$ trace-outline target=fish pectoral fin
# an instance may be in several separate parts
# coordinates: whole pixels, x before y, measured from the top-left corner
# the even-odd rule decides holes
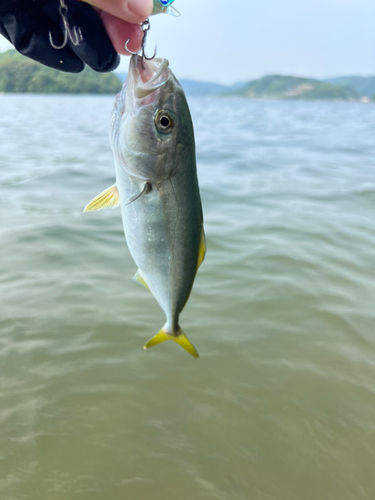
[[[198,256],[197,270],[199,268],[203,261],[205,257],[206,251],[206,240],[204,230],[202,225],[201,235],[199,251]]]
[[[138,269],[136,273],[132,279],[135,282],[137,282],[144,286],[144,287],[150,291],[151,291],[147,283],[143,277],[140,270]]]
[[[148,182],[146,182],[141,192],[132,196],[126,204],[126,206],[132,203],[138,199],[144,194],[148,194],[151,191],[152,187],[150,183]]]
[[[164,326],[157,334],[153,337],[144,345],[144,349],[148,349],[148,348],[156,345],[168,340],[172,340],[178,344],[182,347],[195,358],[198,359],[199,355],[196,349],[181,329],[175,334],[171,334],[166,331]]]
[[[116,184],[115,184],[99,194],[85,207],[84,212],[100,210],[106,208],[114,208],[120,205],[120,196]]]

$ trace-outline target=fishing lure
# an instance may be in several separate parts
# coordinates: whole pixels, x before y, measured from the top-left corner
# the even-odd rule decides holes
[[[175,17],[179,17],[180,13],[171,5],[174,1],[175,0],[153,0],[153,10],[152,15],[155,15],[161,13],[165,13],[171,15]]]

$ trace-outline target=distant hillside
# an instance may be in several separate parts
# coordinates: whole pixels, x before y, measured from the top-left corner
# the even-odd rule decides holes
[[[296,100],[300,99],[309,100],[354,100],[359,98],[359,95],[351,88],[344,86],[335,85],[313,79],[300,78],[291,76],[270,75],[257,80],[250,81],[248,84],[236,91],[223,93],[222,96],[248,98],[279,99],[289,99]]]
[[[210,82],[199,81],[188,79],[179,79],[179,83],[180,82],[186,94],[192,96],[197,97],[210,96],[217,95],[222,93],[236,90],[243,87],[246,83],[238,83],[232,86],[227,86],[216,83]],[[122,83],[125,81],[127,74],[123,73],[115,72],[116,76],[120,79]]]
[[[63,93],[86,94],[113,94],[118,92],[121,88],[121,84],[119,80],[113,73],[101,74],[94,71],[86,67],[82,73],[76,74],[71,74],[58,71],[44,66],[21,55],[15,50],[10,50],[0,55],[0,92],[4,92],[21,93],[25,92],[34,93]]]
[[[231,86],[228,86],[211,82],[205,82],[186,79],[179,80],[185,91],[187,95],[194,96],[216,96],[225,92],[232,92],[244,87],[247,83],[237,83]]]
[[[231,97],[248,98],[281,99],[332,100],[357,100],[361,96],[366,96],[375,99],[375,76],[371,77],[350,76],[333,78],[323,81],[289,76],[271,75],[245,83],[237,83],[231,86],[227,86],[211,82],[204,82],[187,79],[181,79],[180,81],[187,95],[199,97]],[[126,77],[126,73],[115,73],[100,74],[87,67],[81,74],[72,74],[60,72],[46,67],[22,56],[16,50],[10,50],[4,53],[0,53],[0,92],[61,93],[84,94],[115,94],[121,90],[121,85]]]
[[[186,94],[193,96],[204,96],[221,93],[225,91],[227,87],[223,85],[215,83],[198,81],[187,79],[179,79],[180,82]]]
[[[346,86],[350,87],[356,91],[360,96],[364,96],[369,97],[375,96],[375,76],[364,77],[358,76],[344,76],[342,77],[338,77],[327,79],[324,81],[335,85]]]

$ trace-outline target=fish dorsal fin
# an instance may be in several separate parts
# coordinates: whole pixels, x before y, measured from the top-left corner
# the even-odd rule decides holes
[[[139,269],[138,269],[136,273],[132,279],[134,282],[138,282],[150,291],[151,291],[145,280],[142,275]]]
[[[195,358],[198,359],[199,355],[196,349],[186,336],[184,332],[180,329],[174,334],[169,333],[165,327],[164,327],[153,337],[144,345],[144,349],[148,349],[148,348],[159,344],[163,342],[168,340],[172,340],[178,344],[190,354]]]
[[[84,212],[100,210],[106,208],[114,208],[120,205],[120,196],[116,184],[115,184],[99,194],[85,207]]]
[[[200,243],[199,250],[198,258],[197,269],[198,269],[202,263],[205,257],[206,251],[206,242],[205,235],[203,227],[202,226]]]

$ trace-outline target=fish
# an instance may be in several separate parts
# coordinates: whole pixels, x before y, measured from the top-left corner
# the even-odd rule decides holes
[[[155,15],[161,13],[165,13],[171,15],[175,17],[179,17],[180,13],[171,5],[174,1],[175,0],[153,0],[153,10],[151,15]]]
[[[203,214],[197,175],[194,131],[188,104],[182,87],[170,69],[168,60],[161,58],[147,60],[134,54],[130,61],[129,71],[122,90],[116,97],[109,127],[109,138],[114,158],[116,178],[116,183],[93,199],[86,207],[85,212],[120,206],[127,245],[138,270],[133,279],[150,290],[166,315],[166,322],[159,332],[144,345],[145,349],[169,340],[175,341],[194,357],[199,358],[198,352],[179,325],[179,317],[189,298],[198,269],[204,259],[206,251],[206,241],[203,226]]]

